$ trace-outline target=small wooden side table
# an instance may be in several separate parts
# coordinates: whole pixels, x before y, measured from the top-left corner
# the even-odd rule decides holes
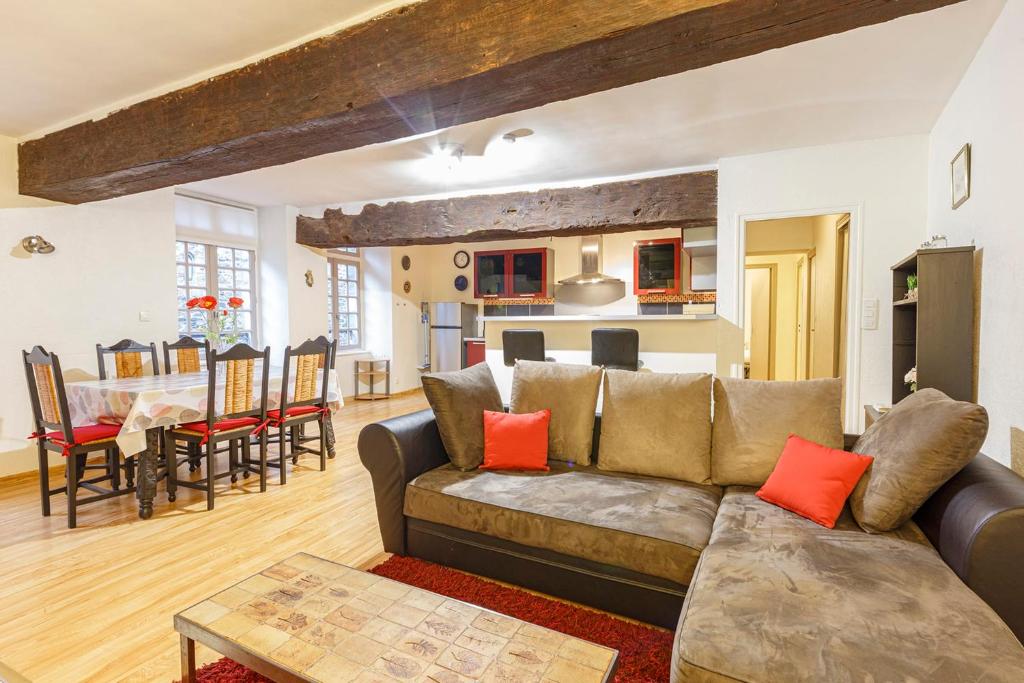
[[[353,398],[357,400],[375,400],[386,399],[390,397],[390,359],[364,359],[355,361],[354,365],[355,383],[355,392]],[[375,391],[375,385],[381,381],[384,382],[384,392]],[[368,386],[368,392],[360,392],[361,382],[365,382]]]

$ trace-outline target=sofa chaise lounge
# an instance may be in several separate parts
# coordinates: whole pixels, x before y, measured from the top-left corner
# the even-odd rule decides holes
[[[550,472],[459,471],[450,463],[432,410],[425,410],[367,426],[359,436],[359,454],[371,475],[384,548],[508,582],[676,630],[672,680],[741,681],[897,680],[1024,681],[1024,590],[1018,578],[1024,551],[1024,479],[981,453],[931,497],[909,523],[892,532],[869,534],[856,525],[848,507],[832,530],[759,500],[751,487],[703,485],[552,462]],[[594,426],[592,462],[598,462],[601,416]]]

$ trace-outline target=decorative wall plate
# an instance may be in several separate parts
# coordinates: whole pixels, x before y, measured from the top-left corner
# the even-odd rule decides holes
[[[411,290],[411,284],[408,280],[404,282],[403,287],[403,291],[408,294]]]
[[[411,258],[407,255],[403,255],[401,259],[401,265],[404,270],[408,271],[411,267]]]
[[[467,267],[470,262],[470,257],[469,253],[464,250],[459,250],[454,255],[453,259],[455,266],[461,269]]]
[[[459,275],[454,279],[454,284],[455,288],[459,291],[465,291],[468,287],[469,282],[467,277],[463,275]]]

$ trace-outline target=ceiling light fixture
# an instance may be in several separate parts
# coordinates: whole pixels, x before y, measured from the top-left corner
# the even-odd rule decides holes
[[[33,235],[23,238],[21,244],[22,248],[29,253],[48,254],[55,252],[55,247],[40,235]]]
[[[434,152],[434,156],[450,171],[454,170],[462,161],[464,153],[464,145],[461,143],[443,142],[438,145]]]
[[[526,137],[534,134],[534,130],[527,128],[521,128],[506,133],[502,136],[502,140],[509,144],[514,144],[519,138]]]

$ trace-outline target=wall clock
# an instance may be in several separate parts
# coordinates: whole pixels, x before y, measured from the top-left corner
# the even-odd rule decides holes
[[[468,287],[468,279],[463,275],[459,275],[454,279],[454,284],[455,288],[459,291],[465,291]]]
[[[461,269],[467,267],[470,261],[470,255],[464,250],[460,250],[455,253],[453,260],[456,267]]]

